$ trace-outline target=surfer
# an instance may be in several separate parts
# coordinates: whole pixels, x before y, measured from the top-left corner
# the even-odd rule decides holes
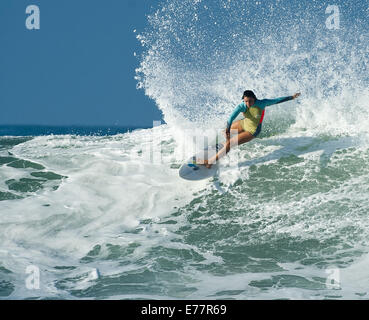
[[[230,116],[227,122],[227,128],[225,129],[226,139],[226,144],[218,153],[208,160],[201,160],[196,162],[199,164],[204,164],[208,169],[220,158],[229,152],[232,146],[239,145],[246,143],[254,139],[260,134],[264,117],[266,107],[295,99],[301,95],[301,93],[296,93],[291,96],[282,97],[274,99],[264,99],[260,100],[256,98],[254,92],[250,90],[245,90],[242,97],[243,102],[237,106]],[[240,112],[243,112],[244,119],[233,122]],[[230,130],[238,132],[236,136],[230,138]]]

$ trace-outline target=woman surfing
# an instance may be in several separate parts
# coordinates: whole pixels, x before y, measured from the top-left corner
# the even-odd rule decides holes
[[[203,160],[197,161],[197,164],[204,164],[208,169],[220,158],[229,152],[232,146],[239,145],[250,141],[257,137],[261,133],[262,124],[266,107],[295,99],[301,95],[301,93],[296,93],[292,96],[281,97],[274,99],[263,99],[261,100],[257,99],[253,91],[245,90],[242,97],[243,102],[237,106],[230,116],[227,122],[227,127],[225,131],[227,140],[223,148],[218,151],[218,153],[208,160]],[[245,118],[234,123],[233,122],[239,114],[241,112],[243,112]],[[236,136],[230,138],[230,130],[238,132]]]

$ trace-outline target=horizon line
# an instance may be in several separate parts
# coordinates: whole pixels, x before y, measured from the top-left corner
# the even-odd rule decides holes
[[[145,125],[127,125],[121,124],[34,124],[30,123],[32,124],[0,124],[0,127],[8,126],[9,127],[13,126],[14,127],[18,126],[22,126],[37,127],[35,126],[44,127],[104,127],[109,128],[107,127],[132,128],[150,128],[153,126]],[[162,123],[165,124],[165,122]]]

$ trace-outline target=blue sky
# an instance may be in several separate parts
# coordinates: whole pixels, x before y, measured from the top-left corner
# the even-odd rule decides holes
[[[146,15],[153,12],[157,1],[146,0],[0,0],[0,105],[1,111],[0,124],[82,125],[111,125],[149,127],[155,121],[162,119],[162,115],[153,101],[146,97],[143,90],[136,90],[135,70],[139,65],[139,53],[143,51],[132,30],[142,31],[147,24]],[[27,5],[37,5],[40,10],[40,30],[27,30],[25,23],[27,17],[26,10]],[[138,53],[136,58],[134,52]]]

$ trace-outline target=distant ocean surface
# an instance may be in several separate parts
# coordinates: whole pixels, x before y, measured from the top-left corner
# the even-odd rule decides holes
[[[66,134],[83,136],[90,135],[114,135],[128,132],[137,129],[142,128],[140,127],[114,126],[80,126],[76,125],[68,126],[57,126],[35,125],[0,125],[0,136],[32,136],[55,135],[66,135]]]

